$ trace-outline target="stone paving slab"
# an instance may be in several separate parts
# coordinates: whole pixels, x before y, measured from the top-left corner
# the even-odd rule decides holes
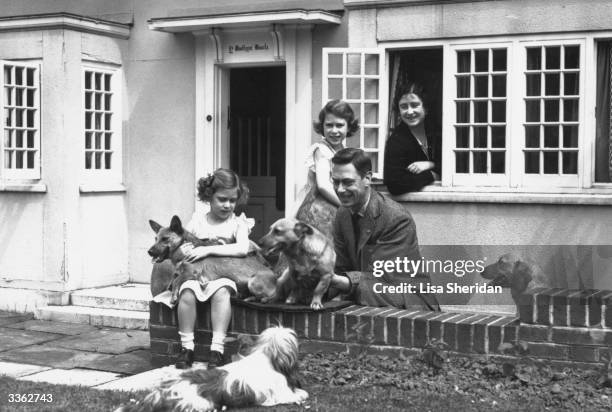
[[[120,354],[140,349],[149,349],[151,344],[148,331],[99,329],[98,330],[75,336],[65,338],[54,342],[54,346],[85,351],[112,354]]]
[[[82,351],[78,350],[56,347],[49,344],[43,345],[32,345],[11,350],[4,352],[0,352],[0,360],[12,362],[26,363],[57,368],[69,369],[77,367],[87,368],[89,364],[96,361],[101,358],[108,356],[100,353]]]
[[[176,378],[184,371],[179,369],[176,369],[174,365],[171,365],[155,369],[135,375],[123,378],[94,387],[97,389],[120,390],[125,391],[131,391],[150,390],[158,386],[164,380]],[[195,362],[190,370],[197,369],[205,369],[207,363]]]
[[[17,378],[23,376],[32,374],[51,369],[50,367],[29,364],[10,362],[4,362],[0,361],[0,376],[2,375],[7,376],[13,378]]]
[[[98,330],[99,328],[91,325],[83,324],[76,324],[72,323],[38,320],[29,320],[27,321],[6,325],[6,327],[11,328],[29,330],[43,332],[55,333],[65,335],[77,335]]]
[[[44,382],[54,384],[89,386],[93,386],[98,385],[121,378],[122,375],[110,372],[81,369],[51,369],[19,378],[17,379],[20,380],[38,382]]]
[[[2,327],[0,330],[0,352],[35,344],[39,344],[44,342],[53,341],[63,337],[64,335],[52,333],[6,328]]]
[[[33,319],[33,314],[19,314],[12,312],[8,312],[0,311],[0,326],[13,324]]]
[[[86,367],[90,369],[101,370],[111,372],[121,373],[127,375],[132,375],[141,373],[153,369],[151,362],[151,354],[149,350],[138,350],[132,352],[116,355],[103,355],[97,359],[87,363]]]

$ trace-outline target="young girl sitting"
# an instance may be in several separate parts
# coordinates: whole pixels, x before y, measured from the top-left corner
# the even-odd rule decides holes
[[[222,244],[211,246],[194,247],[191,243],[182,244],[181,249],[187,255],[186,260],[192,262],[213,255],[218,256],[243,257],[247,255],[250,244],[248,236],[253,223],[253,219],[247,219],[243,214],[239,217],[234,214],[234,209],[238,204],[245,203],[248,197],[248,189],[236,173],[231,170],[220,168],[206,178],[200,178],[198,182],[198,197],[201,201],[209,204],[211,209],[207,212],[195,211],[192,220],[184,227],[201,239],[219,240]],[[232,280],[221,278],[203,284],[195,280],[188,280],[181,285],[178,302],[178,322],[180,339],[182,348],[176,363],[176,368],[183,369],[191,367],[194,357],[194,331],[196,320],[196,309],[197,301],[206,301],[210,299],[211,307],[212,340],[208,368],[212,368],[223,364],[224,341],[231,317],[230,295],[236,292],[236,286]]]

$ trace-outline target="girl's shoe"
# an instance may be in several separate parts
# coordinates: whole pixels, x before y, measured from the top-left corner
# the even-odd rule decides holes
[[[223,356],[224,355],[217,351],[211,351],[209,357],[208,366],[207,364],[207,369],[212,369],[221,366],[225,364],[223,357]]]
[[[175,365],[177,369],[186,369],[191,367],[193,363],[194,359],[194,351],[188,349],[182,348],[180,353],[178,356],[177,361]]]

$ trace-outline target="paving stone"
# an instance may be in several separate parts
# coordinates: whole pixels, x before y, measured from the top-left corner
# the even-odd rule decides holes
[[[103,389],[129,391],[150,390],[158,386],[161,382],[165,380],[179,377],[183,370],[176,369],[174,365],[171,365],[155,369],[135,375],[110,382],[94,387],[97,389]],[[190,370],[206,368],[206,363],[199,362],[195,362]]]
[[[44,345],[32,345],[4,352],[0,352],[0,359],[5,361],[16,362],[20,363],[25,362],[32,364],[67,369],[78,367],[86,368],[91,363],[107,355],[97,353],[57,347],[46,344]]]
[[[0,312],[0,326],[23,322],[28,320],[33,319],[33,314],[19,314],[12,312],[8,312],[2,311],[4,312]]]
[[[18,380],[21,380],[37,382],[45,382],[55,384],[90,386],[98,385],[121,378],[123,375],[109,372],[81,369],[49,369],[51,370],[44,371],[34,374],[18,378]]]
[[[60,347],[92,352],[96,352],[112,354],[120,354],[129,352],[140,349],[146,349],[150,348],[149,332],[145,331],[100,329],[95,331],[62,339],[56,342],[55,345]]]
[[[2,327],[0,330],[0,352],[29,345],[39,344],[39,343],[56,340],[65,336],[58,334],[25,330],[6,328]]]
[[[62,322],[39,320],[28,320],[28,321],[7,325],[6,327],[12,328],[54,333],[65,335],[77,335],[98,330],[99,328],[91,325]]]
[[[2,375],[7,376],[12,378],[16,378],[22,376],[28,375],[50,369],[50,367],[44,366],[21,363],[9,362],[4,362],[0,361],[0,376]]]
[[[151,362],[151,354],[149,350],[138,350],[133,352],[117,355],[104,355],[94,361],[87,364],[87,368],[131,375],[138,374],[153,369]]]

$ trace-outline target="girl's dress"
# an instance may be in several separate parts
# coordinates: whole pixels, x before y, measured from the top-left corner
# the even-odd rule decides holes
[[[295,217],[299,220],[315,227],[325,234],[329,239],[333,239],[333,224],[336,215],[337,207],[331,203],[324,197],[320,193],[317,186],[316,178],[314,154],[318,150],[325,160],[329,161],[331,170],[331,160],[336,152],[324,139],[310,147],[306,160],[306,166],[308,169],[307,183],[298,196],[298,201],[302,200]]]
[[[254,224],[254,220],[246,218],[244,214],[237,216],[234,214],[223,222],[213,225],[207,222],[207,210],[195,212],[191,220],[184,228],[191,232],[200,239],[218,240],[226,244],[236,242],[236,235],[241,227],[247,226],[249,233]],[[204,287],[198,280],[188,280],[183,283],[179,291],[179,297],[181,292],[186,289],[191,289],[198,300],[203,302],[208,300],[216,291],[223,287],[229,288],[232,294],[237,293],[237,289],[234,281],[226,278],[220,278],[208,282]],[[171,302],[172,291],[167,290],[155,296],[152,301],[163,303],[172,308],[175,306]]]

